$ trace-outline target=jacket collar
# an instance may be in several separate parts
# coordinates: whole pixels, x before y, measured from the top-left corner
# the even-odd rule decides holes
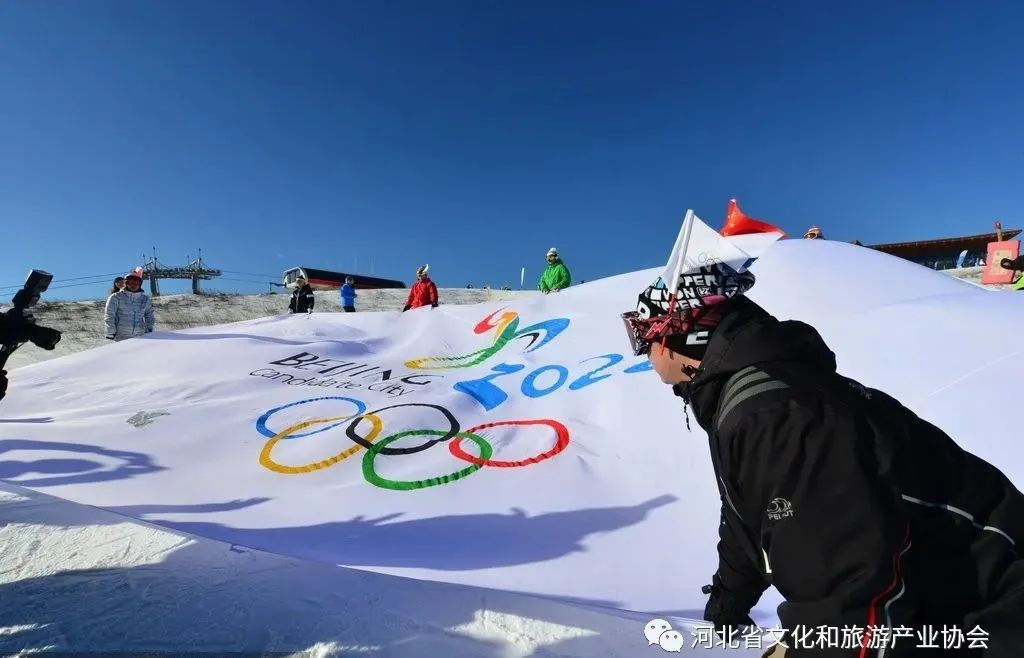
[[[712,425],[722,389],[729,377],[748,366],[780,361],[801,362],[815,370],[834,373],[836,369],[835,355],[827,346],[814,328],[802,322],[792,320],[780,321],[745,296],[739,296],[725,303],[723,320],[712,333],[705,356],[692,380],[673,387],[674,393],[683,399],[684,404],[692,405],[698,423],[708,432]]]

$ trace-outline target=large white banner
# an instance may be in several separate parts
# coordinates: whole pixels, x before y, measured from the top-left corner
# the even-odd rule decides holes
[[[631,356],[619,314],[635,307],[637,294],[662,272],[658,267],[512,303],[381,313],[284,316],[134,339],[17,370],[0,409],[0,479],[198,535],[292,556],[406,576],[546,595],[623,609],[700,619],[706,599],[700,590],[715,570],[720,505],[703,432],[685,429],[682,404],[641,359]],[[1013,382],[1023,366],[1017,335],[1024,322],[1024,302],[1012,293],[991,292],[868,249],[824,241],[784,241],[752,266],[758,280],[749,296],[781,318],[799,318],[814,324],[837,354],[840,371],[891,393],[1008,473],[1018,486],[1024,483],[1024,457],[1012,425],[999,417],[1017,401]],[[755,620],[771,626],[779,596],[769,591],[756,608]]]

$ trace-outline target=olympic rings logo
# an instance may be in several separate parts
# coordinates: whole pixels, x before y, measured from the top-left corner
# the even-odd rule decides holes
[[[486,466],[493,468],[519,468],[534,465],[556,456],[568,447],[570,440],[568,429],[561,423],[552,419],[510,420],[485,423],[462,430],[458,421],[450,411],[438,405],[426,403],[406,403],[390,405],[366,412],[366,405],[358,399],[338,396],[326,396],[297,401],[267,410],[256,422],[257,431],[268,438],[259,455],[259,464],[273,472],[283,474],[302,474],[329,468],[365,449],[362,461],[362,474],[366,481],[380,488],[402,491],[421,489],[450,483],[466,477]],[[413,480],[396,480],[383,477],[376,471],[375,462],[379,455],[406,456],[425,451],[440,443],[447,443],[449,454],[470,465],[453,472],[429,478]],[[511,461],[493,459],[494,448],[482,435],[486,430],[505,426],[545,426],[554,431],[555,441],[552,448],[526,459]],[[345,435],[354,444],[327,459],[298,465],[279,464],[271,455],[279,442],[311,436],[346,424]],[[384,423],[380,416],[382,412],[402,407],[421,407],[439,411],[448,424],[448,430],[428,429],[408,429],[379,438],[384,431]],[[307,419],[276,432],[268,427],[268,421],[276,414],[286,409],[322,400],[339,400],[350,404],[356,409],[351,415]],[[390,447],[393,443],[410,436],[432,437],[413,447]],[[462,447],[467,439],[475,444],[479,454],[474,456]],[[365,436],[358,431],[364,422],[370,427]],[[315,430],[303,431],[318,426]]]

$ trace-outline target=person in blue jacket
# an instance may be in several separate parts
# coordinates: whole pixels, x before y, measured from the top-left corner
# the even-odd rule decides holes
[[[355,312],[355,298],[359,295],[355,292],[354,283],[354,278],[347,275],[344,285],[341,287],[340,292],[343,308],[345,312]]]

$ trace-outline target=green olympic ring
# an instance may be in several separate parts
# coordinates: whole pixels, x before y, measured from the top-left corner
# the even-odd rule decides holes
[[[446,436],[447,432],[436,430],[418,429],[400,432],[389,436],[374,443],[369,447],[364,455],[362,466],[363,474],[366,481],[378,487],[400,491],[406,491],[442,485],[465,477],[482,468],[484,462],[488,461],[493,453],[493,448],[488,442],[478,435],[466,432],[459,433],[454,436],[460,439],[468,438],[476,443],[480,450],[479,458],[481,462],[447,475],[418,480],[390,480],[377,474],[374,467],[374,459],[387,445],[407,436],[423,435]]]

